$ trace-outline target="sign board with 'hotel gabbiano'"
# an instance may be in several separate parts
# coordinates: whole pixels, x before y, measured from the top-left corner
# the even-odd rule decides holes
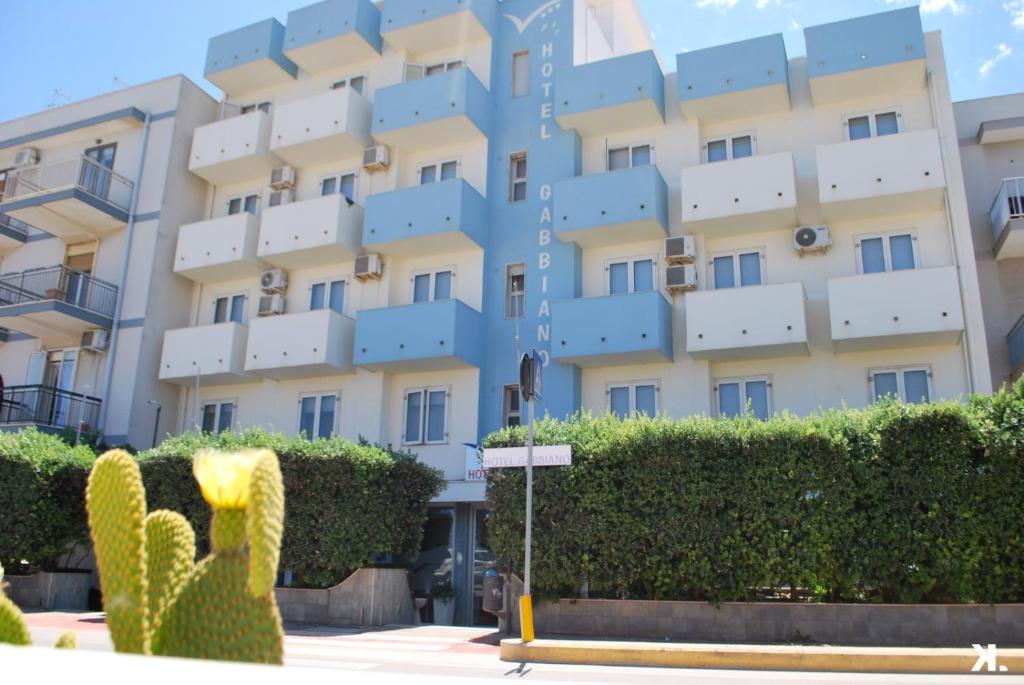
[[[484,449],[483,464],[484,469],[527,467],[527,447],[513,447],[511,448],[502,448]],[[571,445],[556,445],[552,446],[533,446],[533,466],[562,466],[571,465]]]

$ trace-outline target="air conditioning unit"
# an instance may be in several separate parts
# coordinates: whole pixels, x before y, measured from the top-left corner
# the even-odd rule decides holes
[[[356,257],[355,263],[355,276],[359,281],[376,280],[381,279],[382,271],[382,262],[379,254],[372,253]]]
[[[271,176],[270,186],[274,190],[278,190],[294,189],[296,181],[296,172],[294,167],[290,166],[281,166],[273,169]]]
[[[278,293],[274,294],[260,295],[258,303],[258,316],[263,317],[279,315],[284,313],[285,309],[285,298],[283,294]]]
[[[269,294],[279,294],[283,293],[287,290],[288,282],[287,272],[282,269],[270,269],[263,272],[260,277],[260,286],[263,292]]]
[[[384,171],[388,169],[390,165],[390,158],[389,149],[386,145],[380,144],[365,149],[363,156],[363,168],[369,172],[374,173],[378,171]]]
[[[15,160],[15,166],[22,167],[37,164],[39,160],[39,151],[35,148],[28,147],[30,148],[23,148],[16,153]]]
[[[696,290],[697,286],[697,280],[696,267],[692,265],[676,265],[667,267],[666,272],[666,287],[671,292],[687,292]]]
[[[268,207],[274,207],[282,205],[286,205],[294,202],[294,190],[290,189],[285,189],[283,190],[276,190],[270,193],[268,203]]]
[[[84,349],[96,352],[101,352],[106,351],[109,343],[109,334],[107,330],[98,329],[83,331],[80,342],[80,347]]]
[[[693,235],[685,235],[683,236],[666,238],[666,261],[670,264],[676,265],[685,264],[692,264],[695,259],[695,240]]]
[[[793,235],[794,247],[801,255],[809,253],[826,251],[832,244],[829,233],[828,227],[824,225],[816,226],[803,226],[795,229]]]

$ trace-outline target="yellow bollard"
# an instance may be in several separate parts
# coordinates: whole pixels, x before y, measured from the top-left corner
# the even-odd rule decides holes
[[[532,606],[532,598],[528,595],[524,595],[520,597],[520,610],[521,632],[522,642],[526,643],[534,641],[534,630]]]

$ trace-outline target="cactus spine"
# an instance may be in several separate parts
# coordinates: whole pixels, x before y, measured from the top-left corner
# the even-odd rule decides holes
[[[3,592],[3,567],[0,565],[0,643],[4,643],[16,645],[31,645],[31,639],[21,611]]]

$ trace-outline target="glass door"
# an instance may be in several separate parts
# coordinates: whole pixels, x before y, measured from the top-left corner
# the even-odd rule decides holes
[[[74,385],[75,367],[77,359],[77,350],[55,350],[48,354],[43,381],[43,389],[40,399],[40,414],[45,420],[46,424],[54,426],[69,426],[70,414],[70,398],[60,391],[72,392]]]
[[[84,243],[86,244],[69,245],[66,250],[65,265],[69,270],[65,287],[67,302],[84,308],[89,308],[89,303],[91,280],[95,260],[96,242]]]
[[[432,598],[438,585],[453,583],[454,557],[453,551],[455,528],[455,508],[450,506],[428,508],[427,520],[424,526],[420,552],[411,567],[413,592],[416,598],[428,598],[421,617],[425,621],[434,619]]]
[[[472,572],[473,606],[472,620],[474,625],[487,626],[496,626],[498,622],[497,615],[482,611],[483,591],[483,573],[486,568],[495,562],[496,558],[490,547],[487,526],[487,522],[491,513],[489,509],[474,507],[472,517],[472,527],[471,534],[473,558]]]
[[[84,157],[94,163],[84,162],[82,166],[80,184],[83,189],[92,194],[103,199],[107,199],[109,193],[111,181],[111,171],[113,167],[116,151],[116,142],[87,149]]]

